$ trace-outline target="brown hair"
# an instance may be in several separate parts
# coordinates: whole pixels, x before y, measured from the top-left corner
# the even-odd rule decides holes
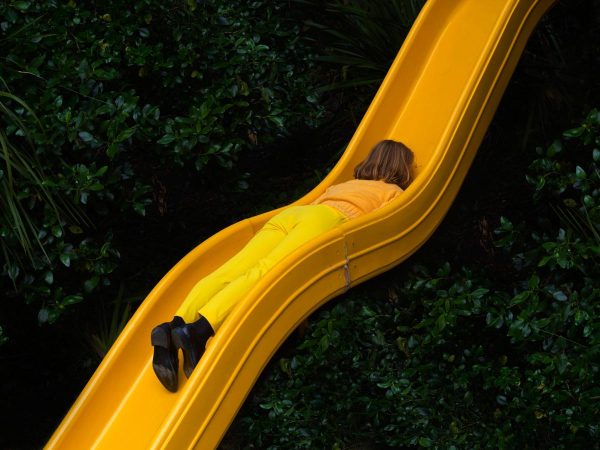
[[[414,153],[402,143],[394,140],[382,140],[373,147],[364,161],[357,165],[354,170],[354,178],[366,180],[381,180],[387,183],[395,184],[404,189],[413,181],[411,167],[414,161]]]

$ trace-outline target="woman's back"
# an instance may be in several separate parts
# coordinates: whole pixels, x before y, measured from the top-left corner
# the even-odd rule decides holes
[[[318,198],[310,204],[323,204],[334,208],[346,215],[351,219],[373,211],[383,206],[404,191],[398,185],[379,180],[354,179],[346,182],[331,186]]]

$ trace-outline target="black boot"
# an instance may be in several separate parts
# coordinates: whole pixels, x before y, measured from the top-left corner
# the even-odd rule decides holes
[[[206,318],[201,317],[198,321],[175,328],[171,332],[172,340],[177,348],[182,348],[184,357],[183,369],[187,378],[190,378],[192,372],[198,363],[204,352],[207,340],[215,333]]]
[[[171,322],[166,322],[154,328],[151,333],[151,342],[154,347],[153,367],[156,375],[166,389],[172,392],[176,392],[178,387],[178,370],[179,366],[178,349],[173,343],[171,337],[171,330],[176,327],[185,325],[184,319],[175,315]]]

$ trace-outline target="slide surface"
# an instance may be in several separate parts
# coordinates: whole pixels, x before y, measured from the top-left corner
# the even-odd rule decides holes
[[[353,168],[364,158],[375,143],[383,139],[400,140],[416,153],[416,180],[399,198],[373,213],[359,217],[305,244],[276,265],[244,296],[208,344],[206,352],[189,380],[180,367],[178,393],[170,393],[160,383],[153,372],[150,332],[156,325],[169,320],[195,283],[235,254],[277,210],[241,221],[221,231],[191,251],[161,279],[135,313],[45,447],[49,449],[216,449],[264,367],[281,344],[301,322],[328,300],[406,260],[431,236],[449,209],[463,181],[527,41],[537,23],[556,0],[429,0],[424,6],[340,161],[318,187],[294,204],[309,204],[331,185],[352,179]]]

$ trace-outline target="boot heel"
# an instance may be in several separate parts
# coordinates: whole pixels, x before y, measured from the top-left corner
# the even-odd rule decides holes
[[[183,349],[189,345],[186,344],[190,344],[187,341],[184,343],[181,337],[178,332],[180,330],[174,329],[172,329],[170,335],[171,335],[171,339],[174,344],[176,348],[184,350]]]
[[[170,344],[170,330],[168,331],[162,326],[164,325],[159,325],[152,330],[151,335],[151,344],[154,346],[158,346],[163,347],[168,349]]]

